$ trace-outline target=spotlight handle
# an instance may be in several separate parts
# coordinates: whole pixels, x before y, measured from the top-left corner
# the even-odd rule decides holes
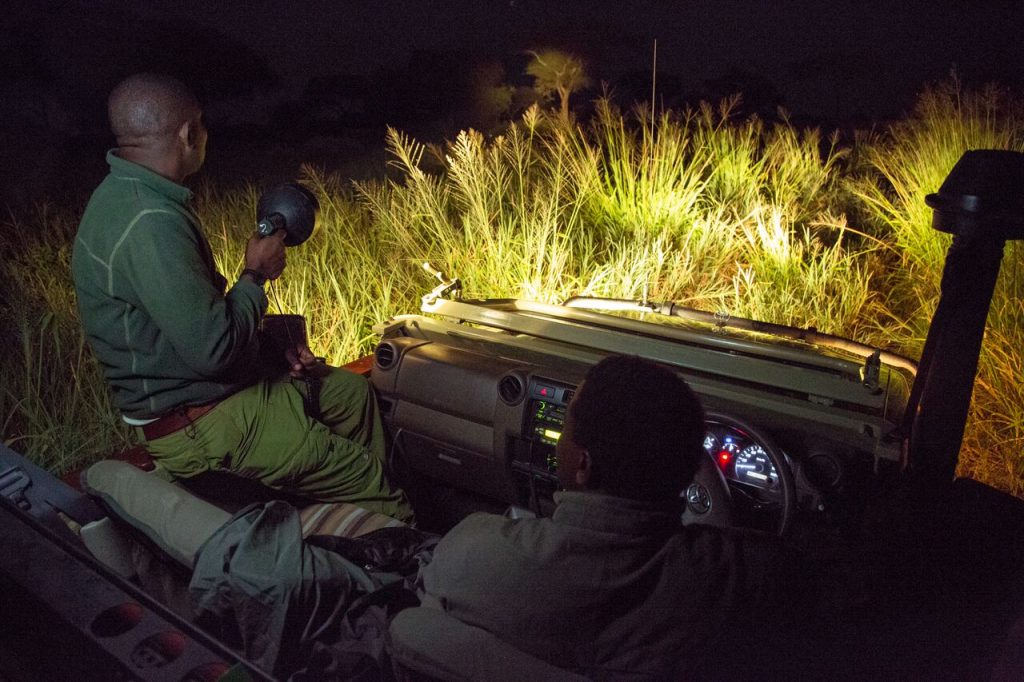
[[[272,213],[257,222],[257,233],[262,237],[268,237],[276,231],[285,229],[286,225],[286,218],[279,213]]]

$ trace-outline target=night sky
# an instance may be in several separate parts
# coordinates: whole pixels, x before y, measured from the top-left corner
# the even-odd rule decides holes
[[[699,91],[703,82],[738,70],[763,78],[778,89],[786,106],[798,115],[844,120],[855,116],[898,117],[924,82],[944,77],[955,64],[969,81],[1001,80],[1007,85],[1019,84],[1024,61],[1021,34],[1024,29],[1024,3],[1010,2],[932,0],[928,2],[846,0],[732,1],[578,0],[516,0],[497,2],[482,0],[290,3],[303,8],[281,12],[282,2],[225,3],[218,9],[201,0],[178,3],[199,22],[219,29],[265,54],[276,69],[295,77],[339,70],[370,74],[383,65],[398,67],[416,50],[463,50],[471,56],[504,56],[545,44],[573,50],[586,59],[595,78],[613,82],[627,72],[651,69],[653,41],[658,40],[658,70],[680,78],[685,89]]]
[[[383,125],[395,125],[427,139],[440,139],[465,126],[487,127],[471,115],[464,83],[473,69],[486,63],[502,69],[504,83],[527,86],[522,71],[530,48],[556,47],[582,56],[595,86],[573,101],[578,113],[606,86],[622,104],[649,97],[653,47],[657,39],[658,102],[672,107],[743,90],[747,111],[771,116],[781,104],[797,124],[861,128],[905,114],[923,85],[947,78],[954,66],[968,86],[995,81],[1019,93],[1024,74],[1020,33],[1024,25],[1024,3],[985,1],[884,2],[876,0],[778,1],[528,0],[409,0],[344,2],[167,0],[75,0],[30,2],[15,0],[0,28],[0,55],[5,66],[0,87],[3,200],[23,200],[64,186],[71,177],[91,179],[91,165],[80,173],[71,171],[111,146],[104,119],[104,96],[121,77],[137,69],[175,72],[202,94],[213,133],[211,160],[245,147],[263,153],[273,144],[300,150],[312,137],[357,140],[333,148],[358,155],[383,144]],[[327,124],[310,110],[323,106],[350,110]],[[228,175],[249,161],[219,167]],[[345,92],[342,104],[324,92]]]

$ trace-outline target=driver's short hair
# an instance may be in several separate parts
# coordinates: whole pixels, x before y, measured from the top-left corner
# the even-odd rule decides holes
[[[681,492],[691,481],[703,455],[704,415],[700,402],[682,378],[663,365],[635,356],[611,356],[594,365],[586,374],[582,386],[569,407],[573,421],[572,441],[589,452],[592,466],[590,487],[614,495],[633,499],[662,502],[677,501]]]
[[[146,138],[158,138],[174,134],[180,126],[200,109],[199,102],[192,92],[178,79],[159,73],[137,73],[126,78],[113,89],[108,98],[108,115],[112,132],[118,140],[136,140]]]

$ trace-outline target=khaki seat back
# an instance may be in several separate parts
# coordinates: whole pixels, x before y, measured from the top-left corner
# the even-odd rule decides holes
[[[102,460],[89,467],[82,475],[82,484],[85,491],[100,498],[115,515],[141,533],[175,561],[191,569],[198,551],[202,544],[232,517],[229,513],[199,498],[178,486],[156,475],[144,472],[129,463],[117,460]]]
[[[428,605],[402,610],[390,623],[388,634],[388,648],[396,667],[396,674],[400,680],[436,679],[481,682],[586,682],[587,678],[561,669],[521,651],[481,628],[463,623],[439,609]]]
[[[82,475],[83,489],[90,494],[99,497],[115,516],[132,527],[177,562],[190,569],[201,545],[232,517],[230,513],[154,473],[147,473],[129,463],[118,460],[102,460],[89,467]],[[307,506],[299,511],[304,536],[329,535],[344,537],[357,537],[381,528],[403,526],[403,522],[379,513],[369,511],[351,503],[321,503]],[[89,529],[87,545],[96,556],[120,573],[128,567],[115,566],[112,560],[125,554],[116,533],[105,523]]]

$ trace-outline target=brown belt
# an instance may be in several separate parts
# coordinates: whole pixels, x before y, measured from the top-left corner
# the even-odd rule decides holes
[[[193,407],[185,407],[142,426],[143,433],[147,442],[169,435],[186,427],[210,411],[220,403],[216,402],[210,404]]]

